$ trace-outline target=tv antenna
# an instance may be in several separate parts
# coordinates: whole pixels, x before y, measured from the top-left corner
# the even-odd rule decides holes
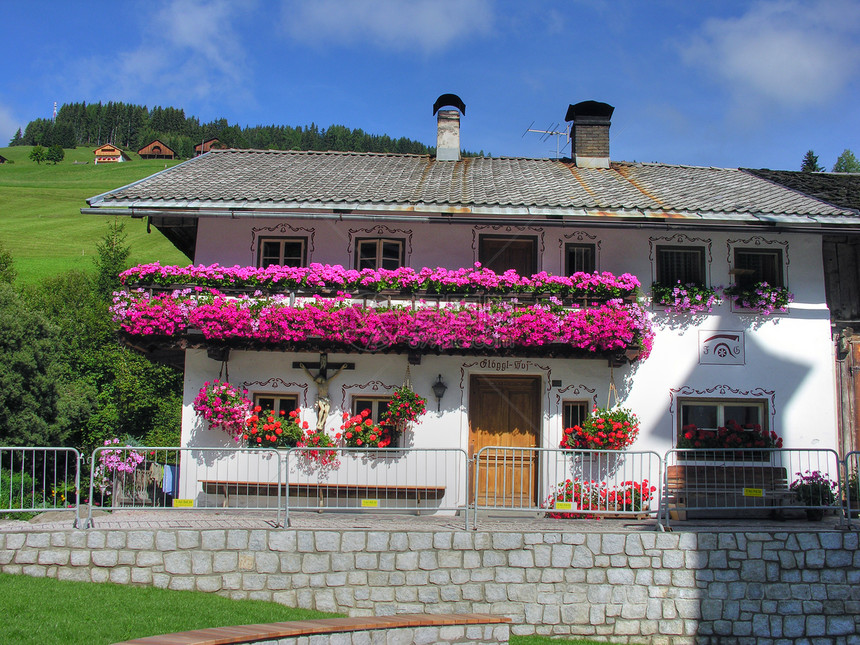
[[[566,125],[563,130],[559,130],[560,122],[554,122],[545,130],[534,129],[534,120],[522,135],[524,137],[527,132],[536,133],[541,135],[541,142],[546,142],[549,138],[554,136],[556,140],[555,158],[559,159],[561,155],[561,151],[569,145],[570,124]],[[560,146],[561,136],[565,136],[565,143]]]

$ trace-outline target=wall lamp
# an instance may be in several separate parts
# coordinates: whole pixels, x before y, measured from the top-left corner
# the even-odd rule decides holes
[[[437,412],[441,412],[441,399],[444,395],[447,389],[446,385],[442,380],[441,373],[437,379],[437,380],[432,386],[433,393],[437,400]]]

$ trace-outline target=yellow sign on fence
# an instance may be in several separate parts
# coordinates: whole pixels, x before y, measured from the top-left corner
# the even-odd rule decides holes
[[[361,499],[361,508],[379,508],[379,499]]]
[[[185,507],[189,508],[194,506],[194,499],[173,499],[173,507]]]
[[[573,510],[572,506],[572,502],[556,501],[554,507],[555,510],[561,510],[568,511]]]
[[[743,497],[764,497],[764,490],[759,488],[743,488]]]

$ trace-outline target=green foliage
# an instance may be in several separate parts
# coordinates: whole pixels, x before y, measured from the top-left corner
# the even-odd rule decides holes
[[[58,381],[62,372],[62,365],[53,352],[59,341],[56,330],[43,314],[33,309],[10,284],[0,284],[0,445],[25,446],[41,446],[62,445],[68,437],[66,430],[57,424]]]
[[[821,172],[825,170],[819,163],[818,156],[814,154],[813,150],[809,149],[806,153],[803,159],[801,167],[801,172]]]
[[[48,150],[45,157],[46,161],[50,161],[55,165],[63,160],[65,155],[63,148],[60,145],[54,144]]]
[[[355,151],[423,154],[433,154],[433,149],[410,139],[368,134],[361,130],[335,124],[324,130],[313,123],[309,126],[262,125],[241,127],[222,118],[201,124],[197,117],[187,116],[181,108],[154,106],[151,110],[144,106],[115,102],[64,104],[59,110],[56,120],[36,119],[30,122],[19,139],[13,139],[12,145],[60,145],[64,148],[72,148],[76,145],[97,146],[109,142],[122,147],[138,150],[157,138],[169,146],[183,159],[193,156],[193,146],[216,137],[225,147],[240,148]]]
[[[23,145],[22,141],[23,141],[22,133],[21,128],[18,128],[14,136],[10,141],[9,145],[12,146]]]
[[[41,145],[37,145],[33,147],[30,153],[29,158],[39,164],[47,159],[47,153],[45,149]]]
[[[832,169],[832,172],[839,173],[860,173],[860,163],[854,154],[850,149],[845,149],[838,158]]]
[[[125,224],[117,218],[113,219],[101,241],[96,245],[97,255],[94,261],[97,270],[96,289],[103,297],[109,300],[113,292],[120,287],[119,274],[130,266],[128,262],[130,251],[125,230]]]
[[[236,625],[327,618],[336,616],[317,611],[291,608],[272,602],[232,599],[209,593],[167,590],[153,587],[61,581],[55,579],[0,574],[0,613],[15,619],[0,621],[0,642],[21,645],[41,645],[47,643],[63,643],[67,645],[102,645],[137,638],[181,631]]]
[[[12,284],[15,280],[17,273],[14,267],[12,255],[0,240],[0,283]]]

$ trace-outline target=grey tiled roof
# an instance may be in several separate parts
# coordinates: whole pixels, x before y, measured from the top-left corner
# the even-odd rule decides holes
[[[380,208],[384,210],[428,210],[529,212],[639,212],[705,216],[709,213],[778,216],[780,220],[860,222],[858,213],[826,203],[737,169],[613,162],[609,169],[579,169],[569,160],[511,158],[466,158],[461,161],[438,161],[428,156],[360,153],[236,150],[215,150],[138,182],[89,200],[93,206],[274,208],[301,206],[311,208]]]

